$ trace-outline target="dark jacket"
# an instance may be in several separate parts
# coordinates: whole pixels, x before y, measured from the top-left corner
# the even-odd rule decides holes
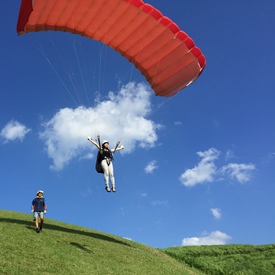
[[[34,200],[33,198],[32,204],[34,207],[34,212],[44,212],[46,203],[45,204],[45,199],[43,198],[35,198]]]

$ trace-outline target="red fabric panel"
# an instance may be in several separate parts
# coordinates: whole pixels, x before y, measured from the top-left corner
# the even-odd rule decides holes
[[[21,7],[20,6],[19,16],[17,24],[17,33],[19,34],[24,33],[24,30],[25,26],[27,23],[30,15],[33,10],[32,7],[32,0],[22,0]]]
[[[142,10],[151,15],[157,20],[158,20],[163,16],[161,12],[152,6],[150,5],[144,5],[142,8]]]
[[[108,45],[123,55],[137,67],[145,77],[157,95],[170,96],[176,93],[192,82],[199,76],[206,64],[205,58],[201,52],[194,44],[193,40],[185,33],[170,19],[162,15],[162,13],[151,5],[139,0],[35,0],[32,8],[32,0],[22,0],[18,21],[17,30],[19,34],[38,31],[49,30],[66,31],[82,35],[102,42]]]
[[[125,0],[126,2],[130,2],[131,3],[137,7],[139,8],[140,7],[145,3],[141,0]]]

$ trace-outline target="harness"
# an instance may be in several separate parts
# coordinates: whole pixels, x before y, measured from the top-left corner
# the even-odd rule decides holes
[[[111,150],[107,149],[108,150],[104,149],[103,150],[99,150],[97,155],[96,166],[96,171],[99,173],[104,173],[101,166],[101,162],[104,160],[106,160],[107,165],[109,166],[111,162],[114,159]]]
[[[100,162],[105,159],[107,163],[108,167],[113,159],[113,155],[111,151],[112,150],[106,149],[102,149],[104,150],[100,150],[99,152],[101,156],[101,160]]]

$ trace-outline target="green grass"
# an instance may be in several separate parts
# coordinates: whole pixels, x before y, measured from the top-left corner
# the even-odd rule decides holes
[[[34,229],[34,223],[31,215],[8,211],[4,211],[0,210],[0,274],[14,275],[26,274],[30,275],[35,274],[50,274],[83,275],[88,274],[105,275],[112,274],[125,275],[130,274],[149,275],[164,274],[162,275],[183,274],[203,274],[194,269],[190,268],[157,249],[115,236],[86,228],[67,224],[48,219],[46,217],[44,227],[42,233],[36,233]]]
[[[50,274],[87,275],[106,275],[110,274],[119,275],[165,275],[182,274],[241,275],[275,275],[275,244],[257,246],[249,245],[223,245],[209,246],[175,247],[163,249],[157,249],[113,235],[89,229],[52,220],[46,218],[43,231],[39,234],[35,232],[32,215],[0,210],[0,274],[15,275]]]
[[[275,244],[271,244],[269,245],[262,245],[258,246],[248,245],[225,245],[207,246],[177,247],[162,249],[161,250],[180,262],[196,268],[200,270],[206,274],[217,275],[223,274],[228,275],[275,275]]]

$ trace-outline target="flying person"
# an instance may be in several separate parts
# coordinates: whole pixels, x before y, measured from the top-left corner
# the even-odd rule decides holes
[[[120,142],[117,142],[116,147],[113,149],[109,149],[109,143],[106,139],[102,142],[102,146],[100,146],[100,140],[98,135],[98,143],[93,140],[89,137],[88,138],[89,141],[97,147],[99,151],[98,152],[96,164],[96,168],[97,172],[102,173],[104,174],[105,188],[106,192],[111,192],[111,190],[109,186],[109,178],[112,185],[112,192],[116,192],[115,182],[113,164],[112,165],[113,157],[113,153],[114,153],[119,150],[123,150],[124,146],[123,145],[119,147]]]
[[[38,190],[36,196],[37,197],[33,199],[32,204],[32,208],[31,210],[33,213],[35,224],[37,234],[38,233],[43,230],[42,229],[44,221],[44,214],[46,214],[47,210],[47,206],[45,202],[45,198],[43,197],[44,193],[42,190]],[[39,222],[39,217],[40,219],[40,225]]]

